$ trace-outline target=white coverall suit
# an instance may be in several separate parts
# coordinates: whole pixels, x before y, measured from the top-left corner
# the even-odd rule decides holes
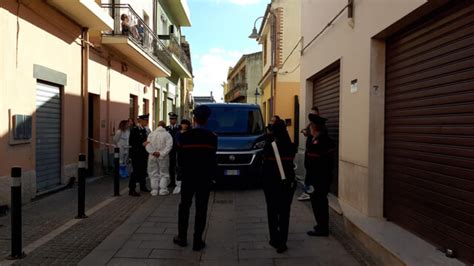
[[[162,127],[157,127],[154,131],[150,133],[147,139],[149,143],[146,147],[147,152],[149,153],[148,166],[148,173],[150,180],[152,190],[150,195],[156,196],[159,188],[159,195],[165,195],[169,194],[168,187],[170,182],[169,165],[169,154],[173,146],[173,139],[171,135]],[[152,154],[159,151],[160,155],[158,158]]]

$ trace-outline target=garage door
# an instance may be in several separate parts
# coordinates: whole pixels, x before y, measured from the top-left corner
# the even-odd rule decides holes
[[[467,6],[457,6],[445,7],[429,16],[423,21],[411,26],[387,40],[386,79],[385,149],[385,216],[392,221],[430,241],[439,247],[453,249],[463,261],[474,262],[474,4]],[[466,3],[470,1],[456,1]]]
[[[337,145],[339,142],[339,109],[340,87],[340,71],[339,62],[335,65],[331,66],[327,69],[316,75],[316,77],[313,81],[313,106],[318,106],[321,116],[328,119],[327,123],[328,133]],[[336,195],[338,194],[338,159],[335,160],[334,176],[331,188],[331,192]],[[335,158],[339,158],[337,154]]]
[[[36,108],[36,166],[37,188],[39,192],[53,188],[60,184],[61,178],[61,103],[60,88],[49,84],[37,83]]]

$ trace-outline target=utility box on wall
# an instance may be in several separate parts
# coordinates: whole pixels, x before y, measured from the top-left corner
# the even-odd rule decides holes
[[[13,139],[14,140],[19,140],[21,141],[30,140],[32,136],[32,117],[29,115],[13,115],[12,118]]]

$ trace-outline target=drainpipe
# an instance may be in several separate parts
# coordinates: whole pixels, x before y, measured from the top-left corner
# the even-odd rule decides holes
[[[81,153],[86,154],[88,145],[88,139],[87,141],[88,133],[88,74],[88,70],[89,48],[89,33],[88,28],[82,28],[81,33],[81,89],[82,105],[81,138],[81,147],[80,149]]]

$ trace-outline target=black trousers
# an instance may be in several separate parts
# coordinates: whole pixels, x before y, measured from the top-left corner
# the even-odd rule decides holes
[[[179,236],[183,239],[187,238],[188,223],[189,223],[190,208],[192,204],[193,197],[195,196],[196,202],[195,206],[196,210],[195,218],[194,231],[194,241],[202,240],[202,235],[204,231],[206,224],[207,216],[208,204],[210,193],[210,182],[205,181],[205,183],[191,182],[188,180],[183,180],[181,188],[181,201],[179,205],[178,222],[178,226]]]
[[[267,206],[268,223],[270,236],[270,241],[271,241],[280,245],[286,245],[288,238],[290,216],[291,206],[295,190],[295,185],[283,185],[280,181],[274,182],[270,181],[266,182],[264,181],[263,187]]]
[[[129,189],[131,190],[135,190],[137,181],[139,184],[140,182],[140,188],[145,190],[146,186],[147,166],[148,158],[148,154],[138,154],[140,155],[134,154],[136,155],[131,156],[133,171],[130,178],[129,185]]]
[[[170,186],[175,186],[176,184],[176,176],[177,158],[177,153],[175,149],[173,148],[171,152],[169,154],[170,161],[169,166],[170,182]]]
[[[311,203],[317,226],[321,230],[329,230],[329,215],[328,196],[331,180],[330,178],[326,178],[322,180],[319,180],[318,184],[314,186],[316,190],[311,195]]]

